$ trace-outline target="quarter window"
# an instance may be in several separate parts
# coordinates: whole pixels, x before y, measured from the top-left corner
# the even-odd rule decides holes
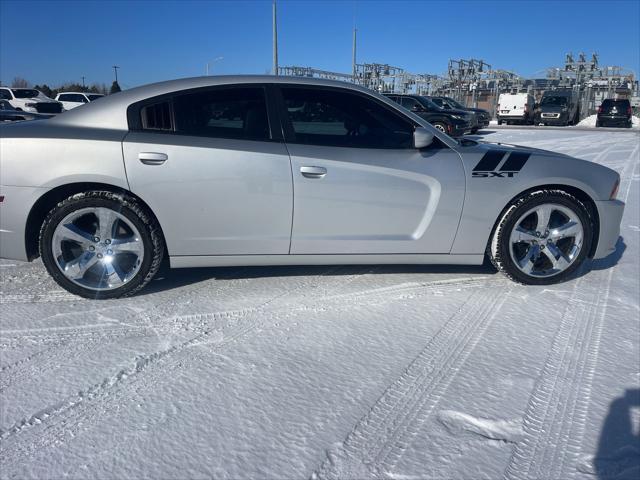
[[[222,138],[256,140],[269,140],[270,134],[264,89],[253,87],[249,88],[233,88],[209,90],[176,96],[173,101],[176,132],[191,135]]]
[[[396,149],[413,148],[413,125],[385,107],[361,95],[333,90],[322,90],[306,88],[283,88],[282,92],[286,108],[295,136],[295,142],[314,145],[365,148],[389,148]]]
[[[142,128],[146,130],[173,131],[171,108],[169,101],[165,101],[145,106],[141,111]]]

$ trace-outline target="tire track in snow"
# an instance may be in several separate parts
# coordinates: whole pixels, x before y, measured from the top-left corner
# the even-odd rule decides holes
[[[572,478],[578,474],[578,467],[587,419],[593,380],[597,364],[600,342],[606,316],[612,278],[616,267],[612,266],[606,271],[592,271],[577,280],[566,310],[558,329],[541,375],[532,392],[523,421],[524,437],[515,447],[504,475],[506,480],[537,478]],[[632,151],[621,178],[626,179],[624,201],[628,199],[634,171],[638,164],[635,160],[640,145]],[[589,280],[595,280],[589,285]]]
[[[358,422],[337,451],[328,452],[326,461],[311,475],[313,479],[357,478],[383,476],[393,468],[409,446],[420,428],[431,414],[471,352],[478,343],[508,297],[513,287],[510,283],[505,289],[495,287],[488,291],[482,289],[475,291],[411,363],[394,383],[390,385],[362,419]]]
[[[130,366],[119,371],[114,375],[72,397],[50,406],[33,415],[18,422],[6,431],[0,433],[0,463],[10,469],[11,465],[23,464],[45,447],[64,443],[67,438],[72,438],[99,422],[104,415],[120,410],[127,399],[145,392],[156,391],[160,385],[171,382],[175,375],[186,369],[192,356],[180,356],[179,354],[199,345],[206,344],[211,352],[219,352],[257,331],[269,321],[281,322],[307,310],[315,311],[344,309],[349,310],[354,306],[348,302],[348,294],[341,295],[328,306],[324,295],[311,305],[297,306],[286,302],[269,310],[265,308],[288,295],[287,291],[274,297],[258,307],[232,312],[221,312],[173,317],[179,323],[197,323],[196,335],[181,343],[151,354],[136,358]],[[443,286],[461,288],[453,282],[449,281],[415,283],[405,288],[396,290],[396,298],[386,289],[373,289],[369,300],[388,302],[411,294],[415,297],[425,294],[441,291]],[[472,286],[486,281],[486,276],[475,279],[462,279],[464,284]],[[306,285],[299,285],[288,292],[302,290]],[[353,298],[364,297],[364,292],[355,292]],[[221,328],[216,324],[223,321],[227,323]],[[330,275],[331,269],[322,275]]]

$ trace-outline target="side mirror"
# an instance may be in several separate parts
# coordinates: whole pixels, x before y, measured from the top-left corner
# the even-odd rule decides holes
[[[425,148],[429,146],[433,143],[434,138],[434,134],[426,128],[422,127],[416,127],[414,133],[414,145],[416,149],[420,149]]]

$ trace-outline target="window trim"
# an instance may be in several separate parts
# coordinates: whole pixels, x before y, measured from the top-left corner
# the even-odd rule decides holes
[[[282,131],[278,126],[280,122],[276,107],[271,98],[270,84],[264,83],[244,83],[240,84],[225,84],[204,86],[169,92],[142,100],[129,105],[127,109],[127,116],[128,130],[131,132],[205,138],[216,140],[227,140],[261,142],[284,142]],[[181,132],[176,130],[176,122],[173,102],[179,96],[224,90],[239,89],[245,89],[252,88],[262,90],[264,94],[269,130],[269,138],[263,139],[250,139],[219,137],[207,135]],[[171,130],[144,130],[141,114],[144,107],[165,101],[169,103],[171,119]]]
[[[285,142],[288,143],[302,145],[308,145],[316,147],[341,148],[388,150],[410,150],[415,149],[412,139],[412,146],[407,148],[383,148],[352,146],[344,146],[320,145],[298,141],[287,111],[282,90],[284,88],[290,88],[343,93],[355,95],[366,99],[375,103],[409,125],[414,129],[419,125],[414,121],[375,97],[359,91],[347,88],[319,85],[314,85],[290,83],[279,83],[274,85],[276,86],[275,99],[279,106],[278,110],[282,121],[282,128],[284,135]]]

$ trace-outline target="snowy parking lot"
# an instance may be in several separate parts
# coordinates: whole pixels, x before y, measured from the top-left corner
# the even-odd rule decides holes
[[[225,268],[166,271],[138,296],[122,300],[88,301],[65,293],[49,278],[40,260],[30,264],[0,259],[0,478],[270,478],[508,479],[637,478],[640,474],[640,136],[639,132],[489,128],[475,137],[557,151],[609,166],[621,174],[620,198],[627,203],[616,252],[606,259],[592,262],[572,281],[548,287],[517,286],[488,267],[368,266]]]

